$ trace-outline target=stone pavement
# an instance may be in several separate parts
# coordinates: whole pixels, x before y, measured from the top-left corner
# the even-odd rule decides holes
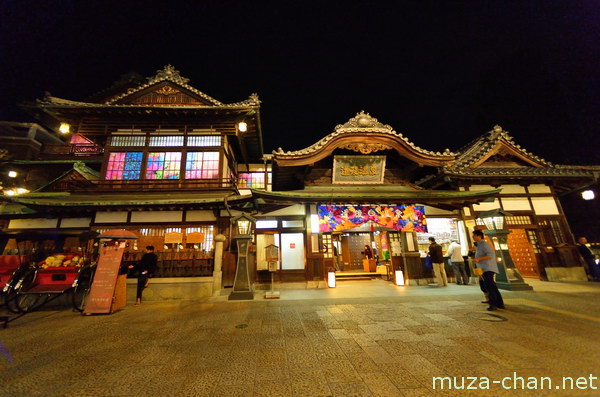
[[[130,306],[114,315],[85,317],[66,310],[50,310],[28,315],[0,332],[0,342],[12,354],[13,364],[0,355],[0,396],[370,396],[489,395],[534,396],[563,395],[568,396],[599,395],[598,391],[501,390],[500,386],[492,384],[489,390],[433,390],[432,376],[486,376],[496,381],[517,372],[520,377],[547,376],[558,382],[564,376],[600,376],[600,285],[588,283],[577,285],[535,282],[536,292],[504,292],[508,309],[496,312],[509,320],[500,322],[483,321],[477,318],[485,315],[476,287],[451,286],[444,291],[413,287],[401,296],[360,296],[361,285],[345,287],[358,291],[354,298],[322,298],[316,293],[303,300],[293,293],[293,299],[276,301],[230,302],[220,297],[197,301],[176,301]]]

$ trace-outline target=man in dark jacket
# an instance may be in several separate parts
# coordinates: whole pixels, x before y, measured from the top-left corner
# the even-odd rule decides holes
[[[578,237],[578,243],[577,245],[579,253],[583,259],[587,268],[588,274],[593,281],[600,281],[600,270],[597,265],[593,254],[587,246],[587,241],[586,237]]]
[[[138,271],[138,278],[136,300],[136,305],[141,304],[143,290],[147,285],[149,278],[156,272],[157,262],[157,257],[154,251],[154,246],[146,246],[146,252],[142,257],[139,263],[136,267]],[[130,268],[134,268],[131,265]]]
[[[442,251],[442,247],[436,243],[435,238],[429,237],[430,246],[429,249],[429,256],[431,260],[438,287],[443,287],[448,286],[447,276],[445,270],[444,263],[444,259]]]

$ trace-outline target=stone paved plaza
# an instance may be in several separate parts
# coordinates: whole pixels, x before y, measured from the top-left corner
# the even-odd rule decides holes
[[[508,309],[496,312],[508,319],[502,322],[483,321],[484,306],[476,286],[463,287],[452,285],[448,288],[409,287],[400,295],[368,297],[368,288],[389,288],[386,282],[365,282],[338,287],[338,291],[355,291],[352,298],[336,296],[329,291],[282,291],[282,299],[277,301],[228,302],[225,297],[194,301],[146,303],[139,307],[129,306],[114,315],[85,317],[66,310],[48,310],[28,315],[0,331],[0,341],[13,357],[12,363],[0,355],[0,396],[326,396],[533,395],[599,395],[598,391],[503,390],[493,383],[488,390],[433,390],[432,376],[486,376],[492,379],[501,379],[516,372],[521,377],[546,376],[558,381],[564,376],[600,376],[600,284],[565,284],[533,282],[537,292],[503,292]]]

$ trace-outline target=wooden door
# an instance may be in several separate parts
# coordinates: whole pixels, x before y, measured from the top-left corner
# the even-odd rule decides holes
[[[511,256],[516,266],[523,277],[534,277],[539,278],[539,268],[533,248],[527,236],[525,229],[511,229],[511,232],[508,236],[508,245]]]
[[[362,264],[363,255],[362,253],[365,249],[365,245],[371,246],[371,241],[369,233],[350,233],[348,238],[350,255],[350,268],[353,270],[363,270],[363,262]]]

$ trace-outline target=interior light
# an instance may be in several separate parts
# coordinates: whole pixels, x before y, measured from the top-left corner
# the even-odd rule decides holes
[[[320,232],[319,223],[319,219],[317,214],[311,214],[310,217],[311,229],[311,233],[313,234],[317,234]]]
[[[16,191],[17,194],[24,194],[29,192],[29,190],[24,188],[17,188]]]
[[[246,132],[247,130],[247,123],[242,121],[238,123],[238,130],[241,132]]]
[[[68,124],[69,123],[61,122],[59,127],[59,131],[64,134],[66,134],[70,132],[70,125]]]
[[[593,200],[595,197],[594,191],[590,190],[586,190],[581,193],[583,199],[586,200]]]
[[[18,175],[18,173],[16,171],[12,170],[11,169],[8,173],[8,177],[12,178],[16,178]]]

